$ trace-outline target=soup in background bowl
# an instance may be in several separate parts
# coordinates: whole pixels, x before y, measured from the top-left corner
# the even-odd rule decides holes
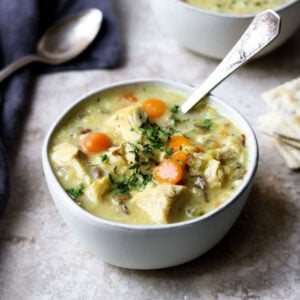
[[[218,242],[230,228],[239,214],[249,193],[257,165],[258,153],[256,138],[250,126],[241,115],[221,101],[211,96],[190,113],[182,114],[179,110],[179,105],[192,92],[193,88],[180,84],[159,80],[140,80],[121,83],[102,88],[82,98],[64,112],[49,131],[43,147],[43,167],[50,192],[61,215],[84,243],[99,257],[106,262],[123,267],[139,269],[151,269],[172,266],[188,261],[202,254]]]
[[[252,14],[261,12],[267,9],[275,9],[287,3],[292,2],[292,0],[228,0],[181,0],[181,1],[203,9],[211,10],[219,13],[242,14]]]
[[[213,58],[222,59],[232,48],[245,31],[253,19],[256,13],[235,13],[232,11],[221,12],[209,8],[192,5],[181,0],[152,0],[148,2],[152,8],[160,26],[164,30],[182,46],[197,53]],[[300,25],[300,0],[292,0],[273,9],[281,16],[281,29],[279,35],[275,40],[255,57],[259,57],[268,53],[276,49],[291,37],[296,32]],[[222,3],[241,3],[241,0],[235,1],[222,1]],[[210,6],[212,2],[217,4],[217,0],[208,1],[202,0]],[[258,2],[261,4],[262,0],[257,0],[254,4]],[[195,5],[197,0],[191,0]],[[253,1],[248,0],[248,6]]]

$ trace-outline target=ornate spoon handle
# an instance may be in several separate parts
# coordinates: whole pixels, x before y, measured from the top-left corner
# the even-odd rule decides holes
[[[266,10],[255,17],[249,26],[241,37],[231,50],[217,67],[203,83],[200,87],[196,89],[192,95],[181,105],[181,112],[186,113],[194,106],[205,96],[231,74],[246,63],[254,56],[274,40],[278,35],[280,31],[280,22],[281,24],[280,16],[272,10]]]

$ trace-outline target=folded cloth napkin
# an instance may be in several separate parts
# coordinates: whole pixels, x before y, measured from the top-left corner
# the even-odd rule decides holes
[[[20,131],[23,117],[30,100],[29,94],[32,82],[32,76],[37,73],[46,72],[52,72],[70,70],[78,70],[104,68],[112,68],[116,66],[120,63],[120,42],[111,0],[29,0],[25,1],[15,0],[0,0],[0,67],[2,68],[23,55],[35,53],[38,40],[45,31],[56,21],[61,19],[69,15],[88,8],[99,8],[103,13],[104,17],[100,33],[90,47],[82,54],[75,59],[65,64],[58,66],[48,66],[42,65],[30,66],[18,72],[0,84],[0,196],[0,214],[3,212],[9,197],[9,165],[7,153],[11,154]]]

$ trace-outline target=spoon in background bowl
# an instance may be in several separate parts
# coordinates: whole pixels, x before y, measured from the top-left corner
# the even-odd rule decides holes
[[[266,10],[255,17],[239,40],[238,41],[217,67],[203,83],[200,87],[195,90],[181,106],[181,112],[186,113],[207,95],[211,91],[235,71],[249,61],[253,57],[273,41],[278,35],[280,31],[280,26],[281,22],[280,17],[277,13],[272,10]]]
[[[26,55],[17,60],[0,71],[0,82],[17,70],[33,62],[39,62],[54,65],[61,64],[74,58],[86,49],[96,37],[100,29],[103,19],[103,15],[101,11],[97,9],[87,9],[64,19],[55,24],[48,30],[46,32],[39,41],[37,47],[37,53],[34,55]]]

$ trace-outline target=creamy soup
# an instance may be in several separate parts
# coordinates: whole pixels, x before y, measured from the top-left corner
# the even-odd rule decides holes
[[[104,219],[127,224],[164,224],[184,221],[201,216],[220,206],[234,194],[241,184],[247,168],[247,157],[246,136],[231,121],[220,114],[204,101],[188,114],[180,113],[179,105],[187,98],[182,94],[150,84],[138,84],[106,91],[83,102],[70,112],[62,121],[54,133],[50,143],[49,154],[53,169],[61,185],[77,204],[89,212]]]
[[[211,10],[222,13],[242,14],[246,14],[257,13],[267,9],[271,9],[276,8],[284,4],[293,1],[291,0],[180,0],[187,3],[204,9]]]

